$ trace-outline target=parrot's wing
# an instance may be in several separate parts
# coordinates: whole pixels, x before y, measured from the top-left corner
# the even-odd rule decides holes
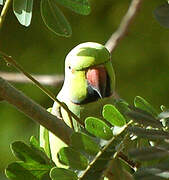
[[[44,148],[45,151],[49,158],[53,157],[52,156],[51,146],[53,149],[53,146],[51,144],[51,139],[50,141],[51,137],[50,138],[51,134],[47,129],[42,126],[40,126],[40,130],[39,137],[40,145],[43,149]],[[56,102],[55,102],[52,108],[48,108],[48,110],[46,110],[54,115],[58,117],[56,118],[62,119],[61,109],[60,105]],[[55,143],[55,135],[52,134],[53,138],[52,138],[54,141],[54,145]]]
[[[60,105],[60,104],[55,101],[53,105],[51,113],[56,116],[57,116],[57,118],[64,120],[63,118],[63,114],[62,109],[63,109]],[[65,102],[65,96],[64,89],[63,87],[59,93],[58,92],[57,99],[61,102]]]
[[[62,165],[59,161],[57,155],[57,154],[61,148],[67,146],[64,142],[54,135],[53,133],[49,131],[49,143],[51,155],[52,159],[56,164],[58,167],[62,167],[66,168],[66,166]],[[59,119],[64,120],[63,109],[57,102],[54,102],[54,104],[52,108],[51,113],[59,118]],[[62,102],[64,102],[64,94],[62,89],[57,96],[57,99],[61,101]]]
[[[49,139],[49,131],[44,127],[40,125],[39,135],[40,147],[44,148],[44,150],[49,158],[51,158],[51,153]],[[52,108],[48,108],[47,111],[50,112],[51,112]]]
[[[62,119],[61,106],[56,102],[54,102],[54,105],[53,105],[51,113],[56,116],[58,117],[56,118]]]

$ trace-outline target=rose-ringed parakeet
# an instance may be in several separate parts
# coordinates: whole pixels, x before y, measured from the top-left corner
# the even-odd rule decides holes
[[[111,103],[115,102],[112,96],[114,90],[115,82],[115,78],[114,71],[112,66],[111,57],[109,51],[103,45],[96,43],[90,42],[86,42],[88,43],[83,43],[73,48],[67,56],[65,62],[65,78],[63,86],[59,93],[57,97],[60,101],[66,104],[70,111],[71,111],[77,116],[78,116],[81,122],[84,122],[85,118],[91,116],[102,118],[102,109],[105,104]],[[45,147],[49,155],[51,151],[51,156],[56,165],[60,166],[60,163],[58,162],[57,153],[61,147],[65,146],[67,145],[49,131],[49,139],[45,138],[45,141],[50,141],[44,143],[44,136],[48,137],[47,131],[42,128],[40,139],[41,146]],[[80,124],[73,119],[72,118],[73,124],[71,122],[70,117],[66,111],[55,102],[50,112],[63,120],[68,125],[76,131],[80,131]]]

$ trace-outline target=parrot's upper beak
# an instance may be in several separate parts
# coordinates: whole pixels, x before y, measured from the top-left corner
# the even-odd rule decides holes
[[[109,93],[108,91],[110,91],[109,84],[109,80],[108,75],[105,68],[103,67],[105,66],[96,66],[98,67],[93,67],[87,70],[86,74],[86,78],[88,82],[89,90],[89,91],[93,91],[94,94],[95,93],[97,93],[100,98],[102,98],[106,97]],[[88,93],[92,93],[93,92],[90,92]]]

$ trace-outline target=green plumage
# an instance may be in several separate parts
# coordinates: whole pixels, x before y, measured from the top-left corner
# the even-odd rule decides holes
[[[114,100],[112,96],[114,90],[115,82],[115,78],[114,71],[112,66],[110,54],[104,46],[97,43],[87,42],[88,43],[83,43],[77,46],[72,50],[70,52],[67,56],[65,62],[65,78],[63,86],[57,97],[60,101],[65,103],[70,110],[79,117],[82,122],[84,122],[85,118],[91,116],[102,118],[102,109],[105,104],[113,104]],[[100,97],[96,99],[91,96],[96,96],[97,92],[97,88],[93,88],[92,91],[89,88],[90,84],[86,77],[86,75],[89,69],[95,68],[100,67],[106,69],[107,78],[107,82],[106,86],[108,86],[107,90],[108,90],[111,96],[100,98]],[[49,133],[49,139],[52,158],[57,166],[61,166],[57,158],[57,153],[61,147],[66,146],[64,143],[50,132]],[[51,113],[61,118],[68,126],[72,127],[70,119],[67,113],[55,102],[52,109]],[[76,131],[80,130],[79,125],[73,118],[73,127]],[[95,83],[95,79],[90,80]],[[44,146],[43,142],[40,144]],[[96,78],[97,76],[97,69],[96,72]]]

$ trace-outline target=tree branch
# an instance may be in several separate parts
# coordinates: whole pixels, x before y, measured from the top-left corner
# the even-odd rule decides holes
[[[119,27],[115,33],[113,33],[109,40],[106,42],[105,47],[110,51],[108,52],[112,53],[114,49],[115,49],[119,42],[126,34],[128,30],[130,25],[131,25],[132,21],[136,15],[142,2],[142,0],[132,0],[132,1],[127,12],[123,18],[121,22]]]
[[[54,101],[58,103],[69,115],[70,116],[71,116],[78,122],[83,126],[84,126],[84,123],[80,121],[79,117],[75,115],[72,111],[70,111],[66,104],[60,101],[59,99],[55,98],[55,95],[45,87],[38,81],[32,76],[27,72],[25,71],[23,67],[16,62],[11,56],[9,56],[6,54],[0,51],[0,55],[4,58],[2,59],[4,60],[11,65],[13,65],[17,70],[21,72],[28,78],[39,88],[49,97]]]
[[[69,138],[72,132],[73,132],[71,128],[70,128],[62,121],[56,117],[49,113],[43,108],[39,105],[31,100],[22,93],[18,91],[6,81],[4,79],[0,78],[0,99],[3,99],[15,106],[21,111],[34,120],[52,132],[66,143],[69,144]],[[110,52],[111,53],[115,48],[118,44],[120,40],[124,37],[129,28],[129,27],[137,12],[141,4],[142,0],[132,0],[132,1],[128,10],[126,14],[122,20],[120,25],[116,32],[112,34],[112,35],[105,45]],[[6,0],[6,2],[0,16],[0,28],[2,25],[2,23],[10,4],[11,0]],[[44,84],[48,84],[48,86],[50,82],[46,83],[46,79]],[[42,82],[42,81],[37,78],[38,80]]]
[[[44,85],[53,86],[57,86],[63,82],[64,78],[64,76],[62,75],[32,75],[36,80],[37,78],[37,81]],[[0,70],[0,77],[1,77],[10,82],[23,83],[34,83],[24,75],[20,73],[15,73],[5,72],[1,72]]]
[[[0,19],[0,28],[2,28],[2,25],[4,21],[6,14],[9,8],[11,3],[12,3],[12,0],[6,0],[2,10],[1,12]]]
[[[67,144],[69,145],[70,143],[70,137],[73,131],[72,129],[67,126],[64,122],[48,112],[43,108],[39,105],[27,97],[21,92],[20,92],[15,88],[11,85],[5,80],[0,77],[0,98],[2,98],[19,109],[21,111],[28,116],[33,120],[34,120],[49,130],[62,140]]]

